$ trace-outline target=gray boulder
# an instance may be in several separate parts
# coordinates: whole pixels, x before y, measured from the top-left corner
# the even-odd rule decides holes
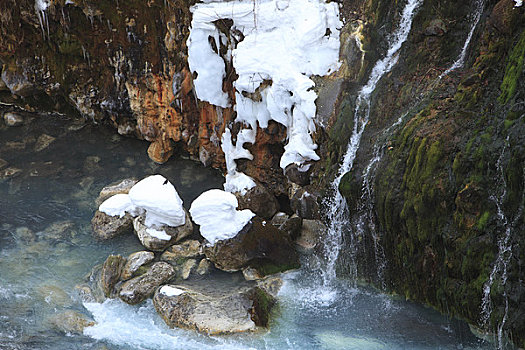
[[[138,272],[139,268],[151,262],[155,257],[153,252],[145,251],[141,251],[130,254],[128,257],[127,261],[123,269],[121,277],[122,280],[127,280],[133,277]]]
[[[143,301],[152,295],[157,287],[167,282],[175,276],[175,269],[170,264],[163,262],[157,262],[145,273],[142,275],[131,279],[123,283],[120,290],[119,297],[125,302],[129,304],[136,304]]]

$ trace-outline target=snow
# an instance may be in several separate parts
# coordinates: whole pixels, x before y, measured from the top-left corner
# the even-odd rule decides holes
[[[135,206],[145,210],[146,214],[145,225],[149,227],[165,225],[175,227],[185,224],[185,213],[182,205],[183,203],[173,185],[161,175],[152,175],[140,181],[131,188],[129,192],[129,196],[131,201]]]
[[[193,17],[188,44],[188,58],[190,70],[198,75],[194,82],[197,98],[222,107],[229,106],[228,96],[222,89],[226,63],[232,63],[238,78],[234,81],[236,121],[244,126],[237,138],[236,146],[231,140],[231,134],[228,127],[222,137],[222,148],[226,155],[230,178],[225,187],[237,189],[247,178],[238,175],[236,167],[231,165],[238,158],[252,159],[250,152],[242,147],[244,143],[255,143],[256,127],[266,128],[270,119],[287,126],[288,142],[280,162],[282,169],[292,163],[302,164],[306,161],[320,159],[315,151],[317,147],[310,136],[315,130],[316,94],[312,89],[316,84],[309,78],[313,75],[324,76],[339,68],[339,31],[342,26],[337,2],[326,3],[322,0],[263,0],[257,1],[237,0],[233,1],[209,1],[192,6]],[[222,33],[213,22],[220,19],[231,19],[234,23],[229,33]],[[209,38],[217,48],[226,47],[226,54],[221,57],[210,44]]]
[[[145,230],[149,235],[160,240],[163,240],[168,241],[172,239],[173,238],[169,235],[163,230],[158,230],[151,228],[149,228]]]
[[[164,285],[160,290],[159,292],[169,297],[174,296],[178,296],[184,293],[185,293],[185,291],[181,289],[174,287],[166,285]]]
[[[123,217],[127,212],[134,216],[136,215],[138,210],[133,203],[132,203],[128,194],[116,194],[103,202],[99,207],[99,211],[103,212],[110,216],[116,216]]]
[[[521,7],[523,5],[523,1],[521,0],[514,0],[515,4],[516,3],[514,7]]]
[[[244,158],[253,159],[253,158],[249,151],[243,148],[242,145],[246,142],[254,143],[255,137],[255,131],[249,129],[245,129],[239,132],[236,145],[234,146],[231,140],[231,132],[229,128],[226,128],[221,140],[222,145],[221,146],[224,153],[227,171],[226,180],[224,187],[225,190],[232,193],[239,192],[243,195],[250,189],[256,186],[254,180],[246,174],[237,171],[236,166],[235,159]],[[253,141],[251,141],[253,136]]]
[[[248,209],[240,211],[236,210],[238,203],[237,198],[231,193],[217,189],[213,189],[203,193],[193,201],[189,210],[194,222],[200,226],[200,234],[213,246],[217,241],[229,239],[235,237],[250,220],[255,214]]]

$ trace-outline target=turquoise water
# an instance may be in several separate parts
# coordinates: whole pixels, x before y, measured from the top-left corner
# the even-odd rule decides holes
[[[364,288],[355,288],[343,281],[337,281],[329,288],[318,288],[320,276],[306,269],[284,275],[285,284],[279,295],[280,305],[269,330],[250,334],[211,337],[180,329],[169,329],[155,313],[150,301],[133,307],[116,300],[109,300],[102,304],[83,303],[75,288],[96,264],[102,263],[109,254],[127,254],[142,249],[134,235],[123,236],[107,242],[98,242],[91,237],[90,220],[96,207],[94,201],[102,187],[116,180],[159,173],[168,178],[178,190],[186,207],[204,190],[222,187],[223,179],[219,173],[188,160],[172,160],[161,166],[150,161],[146,154],[147,143],[115,135],[111,130],[88,125],[60,116],[32,116],[23,127],[9,128],[0,123],[0,157],[8,162],[8,167],[20,169],[16,176],[0,178],[0,349],[306,349],[492,349],[471,334],[467,325],[457,320],[450,320],[429,309]],[[84,334],[66,334],[54,327],[53,318],[67,310],[74,310],[95,319],[97,325],[87,328]],[[35,152],[41,134],[49,135],[56,139],[46,148]]]

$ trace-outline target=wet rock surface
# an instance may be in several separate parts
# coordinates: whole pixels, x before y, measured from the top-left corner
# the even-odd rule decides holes
[[[119,293],[119,297],[128,304],[137,304],[143,301],[152,295],[157,287],[169,281],[176,273],[174,269],[171,265],[164,262],[157,262],[151,266],[151,267],[147,272],[140,276],[131,279],[123,283]]]
[[[94,236],[98,239],[105,240],[110,239],[122,234],[127,233],[131,233],[133,229],[133,219],[127,212],[123,217],[115,216],[111,216],[97,210],[92,220],[91,219],[91,224]]]

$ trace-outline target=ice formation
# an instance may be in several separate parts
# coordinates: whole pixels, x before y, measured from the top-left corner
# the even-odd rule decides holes
[[[154,175],[145,178],[137,183],[130,189],[129,194],[118,194],[109,198],[99,206],[99,211],[103,212],[111,216],[124,216],[126,211],[134,217],[144,210],[146,214],[145,225],[151,229],[165,225],[175,227],[184,225],[185,221],[185,214],[182,201],[172,184],[161,175]],[[163,231],[148,232],[160,239],[165,239],[168,235]]]
[[[203,193],[192,203],[189,211],[195,223],[200,225],[200,234],[212,245],[218,241],[228,239],[236,236],[255,214],[248,209],[240,211],[236,210],[238,203],[237,198],[231,193],[217,189],[213,189]]]
[[[171,296],[177,296],[182,294],[186,292],[185,291],[181,289],[167,285],[164,285],[159,291],[160,293],[170,297]]]
[[[47,35],[49,39],[49,24],[47,14],[47,10],[49,6],[49,0],[35,0],[35,9],[41,28],[44,39],[45,39],[46,33],[45,27],[47,30]]]
[[[319,160],[315,151],[317,147],[310,136],[315,130],[316,94],[312,89],[316,84],[309,78],[313,75],[328,75],[339,67],[339,31],[342,25],[339,19],[339,9],[335,2],[327,3],[322,0],[264,0],[256,1],[238,0],[234,1],[207,1],[192,7],[193,17],[188,44],[188,59],[190,70],[198,75],[194,81],[195,89],[198,98],[218,106],[227,107],[232,103],[221,87],[226,74],[226,64],[232,64],[238,77],[233,83],[235,90],[235,109],[237,113],[236,122],[243,124],[244,128],[237,136],[236,146],[232,143],[229,128],[222,137],[222,147],[230,164],[225,189],[230,190],[243,188],[249,178],[238,173],[234,165],[235,159],[252,158],[250,152],[242,147],[244,143],[254,143],[257,125],[265,129],[270,119],[287,126],[288,142],[280,162],[282,169],[292,163],[301,164],[308,160]]]
[[[514,0],[515,4],[514,7],[521,7],[523,4],[523,0]]]

